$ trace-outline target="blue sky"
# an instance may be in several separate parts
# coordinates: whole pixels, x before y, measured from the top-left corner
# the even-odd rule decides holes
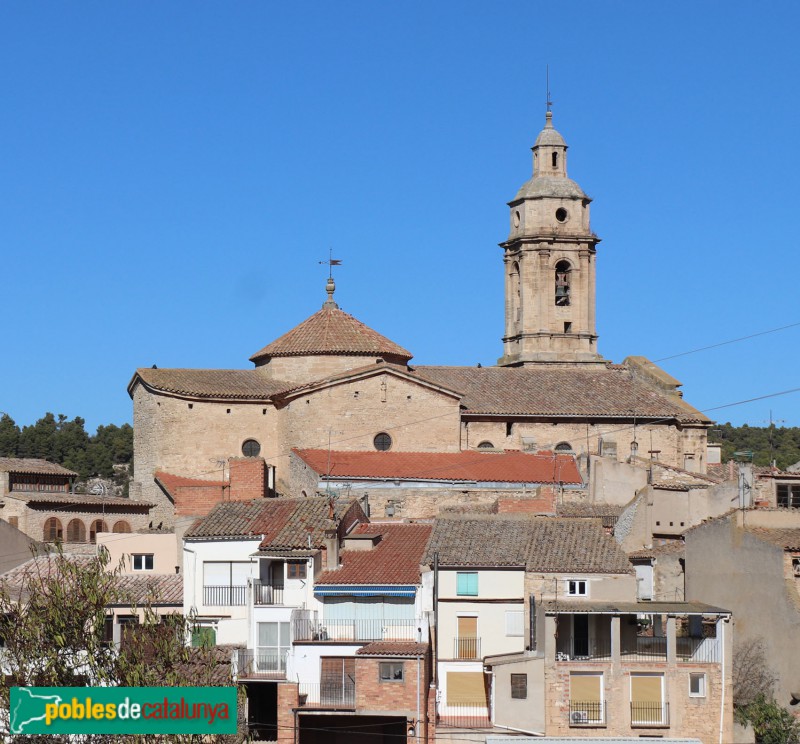
[[[614,362],[636,353],[654,359],[799,321],[797,217],[799,12],[795,3],[663,3],[305,2],[26,2],[0,4],[0,242],[3,257],[4,363],[0,369],[0,408],[25,425],[49,410],[86,418],[88,427],[132,420],[126,385],[137,366],[249,368],[248,356],[320,308],[328,249],[344,262],[336,277],[339,306],[412,351],[418,364],[493,364],[502,352],[503,286],[501,248],[508,226],[506,203],[530,174],[530,147],[544,120],[544,67],[549,62],[555,122],[570,146],[570,173],[594,199],[591,224],[603,240],[598,249],[599,351]],[[798,387],[800,327],[662,363],[683,384],[686,400],[703,409]],[[721,421],[758,424],[770,416],[800,426],[800,392],[712,413]]]

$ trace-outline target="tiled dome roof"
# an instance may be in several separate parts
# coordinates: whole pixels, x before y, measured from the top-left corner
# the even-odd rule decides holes
[[[405,363],[412,358],[412,354],[405,349],[370,328],[363,323],[334,305],[325,305],[322,309],[294,328],[253,355],[250,360],[257,364],[264,364],[270,357],[287,356],[334,355],[378,356],[390,361]]]

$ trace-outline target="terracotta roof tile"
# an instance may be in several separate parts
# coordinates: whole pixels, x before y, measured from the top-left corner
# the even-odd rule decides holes
[[[538,366],[522,367],[466,367],[416,366],[412,370],[422,378],[463,394],[462,404],[468,413],[506,415],[583,416],[629,418],[635,413],[638,418],[672,418],[684,421],[709,422],[708,418],[683,401],[660,392],[640,379],[635,380],[628,369],[620,365],[593,365],[587,368]]]
[[[491,452],[472,450],[449,453],[382,451],[334,451],[305,449],[293,451],[319,475],[327,474],[330,462],[330,475],[335,478],[358,478],[447,481],[582,484],[582,479],[573,457],[565,455],[537,455],[517,451]]]
[[[224,487],[229,485],[229,481],[208,480],[183,477],[159,470],[154,473],[155,479],[167,492],[174,499],[176,495],[176,490],[181,487]]]
[[[572,502],[568,502],[557,505],[557,516],[562,517],[606,518],[611,517],[618,518],[622,513],[625,507],[623,506],[594,502],[590,503]]]
[[[488,519],[474,517],[437,519],[427,553],[426,563],[432,563],[434,551],[439,553],[440,566],[525,566],[527,571],[542,573],[572,571],[586,573],[631,573],[631,563],[613,538],[606,533],[598,519],[537,517],[501,517],[495,515]]]
[[[800,528],[775,528],[753,527],[746,527],[745,531],[771,544],[784,550],[789,550],[796,551],[800,550]]]
[[[403,642],[375,642],[366,644],[356,651],[356,655],[365,656],[400,657],[408,656],[412,657],[423,656],[428,652],[428,644],[423,643]]]
[[[310,536],[311,549],[317,550],[324,547],[324,531],[332,526],[329,517],[329,502],[325,496],[293,499],[275,498],[217,504],[207,516],[196,522],[185,534],[186,538],[214,537],[219,538],[254,538],[263,536],[258,550],[308,550]],[[334,514],[338,520],[352,506],[353,502],[336,501]]]
[[[132,395],[135,384],[139,379],[146,387],[164,392],[187,397],[232,400],[258,400],[267,401],[276,393],[293,386],[294,383],[270,379],[263,372],[256,369],[239,370],[187,369],[163,369],[143,368],[137,370],[128,386],[128,393]]]
[[[70,470],[58,464],[41,459],[28,458],[0,457],[0,471],[5,472],[24,474],[39,474],[60,475],[73,477],[77,477],[78,473]]]
[[[154,605],[183,605],[183,575],[169,574],[150,575],[123,575],[118,577],[117,586],[121,593],[123,601],[128,605],[134,604],[141,605],[148,600]]]
[[[383,336],[352,316],[336,307],[323,307],[322,309],[252,356],[251,361],[258,363],[275,356],[324,355],[367,355],[387,357],[396,361],[408,361],[412,356],[408,351]]]
[[[6,498],[12,498],[29,503],[48,503],[80,506],[85,505],[99,506],[104,505],[109,507],[137,509],[154,507],[153,503],[140,500],[120,497],[85,494],[73,494],[53,492],[23,491],[13,491],[6,494]]]
[[[371,523],[358,525],[350,534],[355,535],[380,534],[381,540],[371,550],[343,550],[340,554],[341,567],[335,570],[323,572],[316,580],[316,584],[412,584],[416,585],[420,583],[420,567],[432,530],[431,525],[419,524],[391,524]]]

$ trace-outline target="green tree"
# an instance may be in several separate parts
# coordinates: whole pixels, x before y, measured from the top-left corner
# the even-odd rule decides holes
[[[0,419],[0,456],[9,457],[15,457],[19,448],[20,430],[14,421],[9,415],[4,413]]]
[[[48,686],[203,686],[220,684],[220,671],[226,671],[230,681],[230,665],[216,648],[190,648],[185,642],[192,632],[192,621],[178,614],[164,617],[155,614],[150,598],[138,608],[145,620],[137,629],[136,636],[119,648],[104,642],[103,633],[107,605],[126,601],[118,581],[120,568],[109,571],[105,554],[79,559],[59,553],[36,557],[18,585],[0,584],[0,635],[4,640],[4,675],[0,677],[0,731],[8,731],[10,686]],[[145,744],[145,737],[88,735],[78,736],[12,736],[10,742],[61,744],[78,741],[84,744]],[[206,737],[195,735],[178,735],[146,737],[148,741],[182,744],[198,742],[240,742],[246,737],[242,735]],[[240,715],[240,731],[246,726]]]
[[[757,744],[798,744],[800,740],[800,724],[788,710],[782,707],[773,699],[760,694],[753,702],[742,708],[737,709],[737,718],[740,722],[752,725],[755,735]]]

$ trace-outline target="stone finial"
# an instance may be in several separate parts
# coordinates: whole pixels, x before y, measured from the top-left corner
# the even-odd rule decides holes
[[[545,128],[553,128],[552,117],[552,111],[547,109],[546,114],[546,119]]]
[[[338,306],[334,300],[333,297],[335,290],[335,283],[331,275],[327,280],[326,287],[326,291],[328,296],[327,300],[323,304],[322,308],[333,308],[338,309]]]

